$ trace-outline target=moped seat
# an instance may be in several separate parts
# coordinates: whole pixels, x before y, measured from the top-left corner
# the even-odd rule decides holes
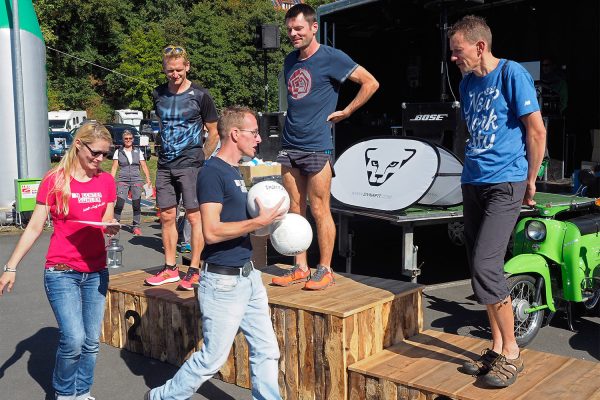
[[[581,235],[592,234],[596,234],[600,233],[600,214],[592,214],[588,215],[584,215],[566,221],[572,223],[577,226],[580,231]]]

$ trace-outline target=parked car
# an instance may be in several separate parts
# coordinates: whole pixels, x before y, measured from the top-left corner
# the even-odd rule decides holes
[[[159,135],[160,129],[160,124],[158,120],[156,119],[144,119],[141,121],[140,128],[140,129],[143,135],[146,131],[149,136],[150,136],[150,140],[154,142],[155,142],[158,135]]]
[[[133,134],[134,140],[133,147],[139,147],[143,150],[145,159],[149,160],[151,156],[151,150],[149,144],[147,144],[150,138],[146,137],[144,138],[140,133],[133,125],[123,124],[106,124],[105,126],[109,131],[113,139],[113,143],[110,147],[109,154],[108,158],[112,158],[116,149],[117,149],[123,146],[123,133],[126,129],[131,131]],[[140,145],[141,141],[144,144]]]
[[[53,132],[49,127],[49,153],[51,161],[59,161],[63,157],[67,150],[72,144],[74,135],[75,128],[70,132]]]

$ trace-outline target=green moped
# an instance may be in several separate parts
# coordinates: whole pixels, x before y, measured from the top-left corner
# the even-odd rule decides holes
[[[572,305],[581,302],[587,310],[599,311],[600,287],[600,214],[593,198],[586,201],[575,200],[570,204],[556,204],[548,203],[535,206],[540,216],[523,218],[517,224],[514,231],[512,257],[504,266],[505,273],[509,274],[508,283],[514,311],[515,335],[519,345],[524,346],[532,341],[544,323],[548,325],[557,311],[566,311],[569,329],[574,331]],[[560,218],[567,215],[569,219],[560,220],[556,218],[560,213]]]

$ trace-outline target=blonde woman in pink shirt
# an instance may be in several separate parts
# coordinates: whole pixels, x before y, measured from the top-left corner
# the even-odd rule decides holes
[[[46,258],[44,278],[45,290],[59,327],[60,335],[52,381],[56,400],[91,400],[90,389],[92,385],[108,283],[104,234],[116,234],[119,228],[118,224],[104,227],[80,222],[116,222],[113,217],[116,194],[114,177],[100,169],[100,164],[107,155],[111,141],[111,136],[105,127],[98,123],[87,123],[78,129],[72,145],[59,164],[48,172],[40,184],[33,214],[29,223],[4,267],[4,272],[0,277],[0,295],[11,291],[16,280],[17,266],[42,232],[46,219],[50,214],[54,227]]]

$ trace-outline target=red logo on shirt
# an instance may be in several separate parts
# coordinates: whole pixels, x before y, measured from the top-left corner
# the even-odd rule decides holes
[[[293,73],[290,77],[288,81],[288,91],[293,99],[298,100],[306,96],[310,92],[312,80],[310,73],[306,69],[300,68]]]

